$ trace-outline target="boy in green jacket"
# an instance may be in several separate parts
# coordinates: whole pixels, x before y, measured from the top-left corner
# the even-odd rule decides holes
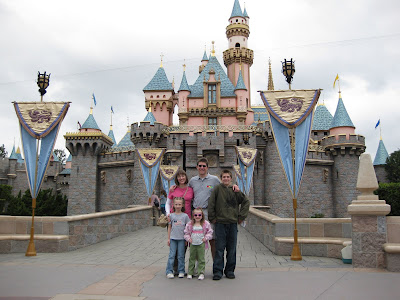
[[[227,278],[234,279],[235,277],[234,273],[236,264],[237,229],[237,225],[244,221],[248,214],[250,203],[246,196],[241,192],[234,192],[232,189],[232,173],[228,170],[223,170],[221,174],[221,179],[222,183],[213,188],[208,204],[209,221],[215,224],[216,242],[216,252],[213,265],[213,280],[221,280],[223,272]],[[224,254],[225,248],[227,252],[225,269],[224,266]]]

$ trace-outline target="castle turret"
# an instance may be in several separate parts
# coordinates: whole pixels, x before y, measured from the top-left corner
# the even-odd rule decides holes
[[[152,112],[158,121],[167,126],[171,126],[173,123],[174,101],[174,90],[172,84],[169,82],[162,64],[162,59],[161,64],[155,75],[143,90],[145,95],[145,106],[147,110]]]
[[[273,91],[274,90],[274,86],[272,72],[271,65],[271,61],[269,58],[269,66],[268,81],[268,89],[269,91]]]
[[[113,142],[112,148],[113,147],[117,145],[115,137],[113,132],[113,128],[111,124],[110,126],[110,129],[108,134],[108,138],[109,136]]]
[[[322,139],[324,137],[329,135],[329,131],[332,123],[333,117],[326,107],[325,104],[319,104],[316,108],[314,113],[312,131],[310,138],[314,140],[314,141]]]
[[[246,97],[247,93],[247,89],[243,80],[242,74],[239,70],[239,75],[237,83],[235,89],[235,93],[237,97],[239,104],[239,108],[240,108],[244,107],[243,102]],[[239,122],[239,125],[245,125],[246,116],[247,114],[247,110],[238,109],[237,118]]]
[[[324,147],[326,155],[331,155],[333,162],[331,170],[333,191],[333,205],[334,217],[348,217],[347,208],[351,201],[356,199],[357,193],[356,187],[359,162],[359,157],[365,150],[365,136],[355,134],[355,128],[344,106],[340,91],[339,93],[339,100],[337,108],[330,127],[330,135],[321,139],[321,146]]]
[[[150,110],[143,121],[139,123],[133,123],[131,126],[131,140],[135,145],[135,147],[140,148],[145,148],[152,147],[154,148],[159,146],[158,144],[163,136],[162,132],[165,128],[165,125],[157,121],[151,110]]]
[[[383,141],[381,137],[379,143],[378,147],[373,164],[377,178],[377,179],[379,183],[386,183],[388,182],[387,178],[387,174],[385,170],[386,161],[389,156]]]
[[[201,65],[199,67],[199,73],[201,73],[202,72],[204,68],[207,64],[209,60],[209,57],[208,59],[207,54],[205,50],[203,56],[203,57],[201,61]]]
[[[178,113],[180,125],[187,125],[189,104],[188,99],[189,94],[190,96],[190,88],[187,82],[185,69],[186,65],[183,65],[184,68],[181,83],[178,92],[178,106],[179,108]],[[203,62],[206,57],[208,63],[208,61],[206,54],[207,53],[204,53]]]
[[[98,163],[98,157],[101,153],[106,152],[110,149],[113,144],[112,139],[103,133],[98,126],[93,116],[93,109],[91,108],[90,114],[78,132],[72,133],[67,133],[63,136],[66,140],[66,147],[73,157],[74,165],[71,169],[69,194],[68,205],[68,215],[93,213],[99,210],[99,204],[97,200],[97,188],[99,176]]]
[[[251,109],[250,72],[250,68],[253,63],[254,55],[253,50],[248,48],[248,38],[250,33],[248,24],[249,18],[246,10],[246,15],[242,11],[238,0],[235,0],[231,15],[229,19],[229,24],[226,28],[226,37],[227,35],[229,49],[225,50],[223,54],[224,63],[227,68],[227,74],[233,85],[234,84],[235,86],[238,80],[240,71],[241,71],[244,83],[247,88],[247,90],[242,101],[244,102],[247,112],[246,121],[246,125],[252,124],[254,120],[254,116]]]

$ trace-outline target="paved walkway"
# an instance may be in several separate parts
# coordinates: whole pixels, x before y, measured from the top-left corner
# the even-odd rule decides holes
[[[212,298],[229,299],[242,299],[249,296],[253,299],[287,299],[291,296],[295,299],[398,299],[397,288],[400,284],[400,274],[373,270],[356,270],[337,259],[313,257],[303,257],[302,261],[291,261],[289,257],[275,256],[265,247],[244,229],[239,230],[236,280],[231,280],[224,278],[219,281],[212,281],[212,264],[210,252],[206,251],[206,279],[202,282],[195,279],[179,279],[169,280],[165,278],[165,267],[169,250],[166,244],[166,229],[158,227],[151,227],[91,246],[67,253],[40,253],[35,257],[27,257],[23,254],[0,254],[0,300],[20,300],[24,299],[35,300],[108,299],[112,300],[145,299],[194,299]]]

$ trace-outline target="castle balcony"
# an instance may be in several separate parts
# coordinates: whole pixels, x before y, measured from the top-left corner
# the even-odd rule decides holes
[[[248,24],[240,24],[235,23],[228,25],[226,28],[226,34],[227,38],[231,38],[233,36],[244,36],[248,38],[250,33],[249,26]]]
[[[350,134],[348,139],[346,134],[340,134],[338,135],[332,135],[325,137],[321,139],[321,144],[324,148],[326,153],[330,153],[335,156],[339,154],[344,155],[346,154],[346,149],[349,149],[348,152],[350,155],[355,154],[358,156],[365,152],[366,147],[365,144],[365,137],[361,135],[354,134]]]
[[[259,127],[251,125],[184,125],[178,126],[171,126],[167,127],[162,130],[162,134],[168,135],[171,133],[196,133],[201,132],[199,133],[206,132],[250,132],[254,134],[262,133],[262,129]]]
[[[254,58],[254,54],[253,50],[246,48],[243,47],[239,48],[232,48],[228,49],[223,52],[223,57],[224,63],[226,67],[234,63],[244,63],[249,65],[250,67],[253,63]]]

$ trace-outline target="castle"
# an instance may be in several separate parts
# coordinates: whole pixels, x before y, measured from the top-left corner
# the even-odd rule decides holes
[[[177,91],[167,77],[162,63],[151,80],[143,89],[147,114],[144,121],[133,123],[121,141],[117,144],[111,127],[108,135],[102,132],[95,120],[92,110],[79,131],[65,134],[66,147],[71,154],[65,167],[53,155],[42,188],[53,188],[68,196],[68,215],[82,214],[119,209],[135,204],[147,204],[148,198],[135,148],[162,148],[166,150],[162,164],[180,165],[191,177],[197,174],[196,163],[199,157],[206,157],[209,162],[209,173],[218,175],[222,169],[230,169],[237,164],[235,145],[259,149],[255,164],[252,190],[249,197],[253,205],[269,206],[271,213],[281,217],[293,217],[292,200],[274,140],[265,107],[253,106],[250,95],[250,72],[255,53],[247,47],[250,33],[249,17],[246,10],[242,11],[238,0],[234,0],[234,5],[225,30],[229,48],[222,53],[226,72],[216,57],[214,46],[209,57],[205,51],[201,60],[198,79],[191,86],[187,81],[184,67],[180,85]],[[364,137],[355,133],[355,129],[340,94],[334,117],[322,103],[316,107],[305,170],[298,199],[297,217],[309,217],[316,214],[322,214],[326,217],[347,217],[347,206],[357,197],[356,184],[360,154],[366,150]],[[12,185],[15,193],[28,188],[23,162],[18,157],[14,148],[12,155],[1,162],[0,169],[1,182]],[[178,105],[179,126],[172,126],[174,107]],[[268,81],[268,90],[274,89],[270,65]],[[155,186],[158,194],[162,186],[159,181]],[[384,165],[385,158],[379,159],[379,166]]]

